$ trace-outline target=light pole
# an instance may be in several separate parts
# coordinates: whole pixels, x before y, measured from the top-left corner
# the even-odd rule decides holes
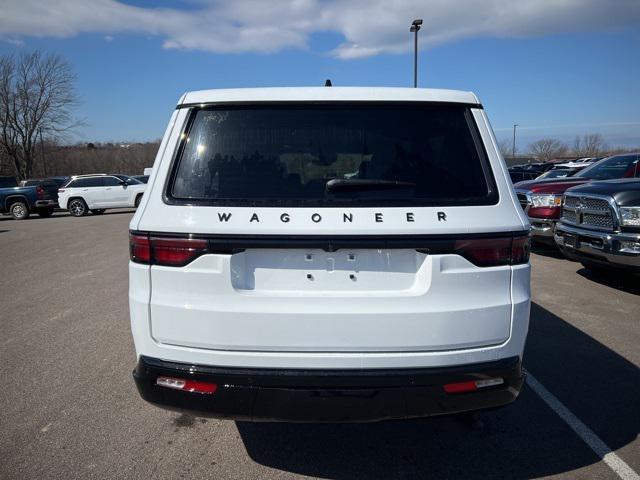
[[[515,158],[516,144],[516,129],[519,125],[518,124],[514,124],[513,127],[513,135],[512,154],[512,158]]]
[[[415,19],[412,23],[410,28],[410,32],[414,33],[414,88],[417,88],[417,70],[418,48],[418,31],[419,31],[424,20],[420,19]]]

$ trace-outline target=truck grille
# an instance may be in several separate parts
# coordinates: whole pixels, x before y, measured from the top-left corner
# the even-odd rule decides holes
[[[522,193],[517,193],[517,197],[520,204],[523,210],[527,210],[526,209],[528,205],[528,199],[526,194]]]
[[[561,220],[565,223],[600,230],[606,230],[611,231],[615,229],[616,225],[614,212],[610,203],[605,199],[576,195],[566,195],[564,201]]]

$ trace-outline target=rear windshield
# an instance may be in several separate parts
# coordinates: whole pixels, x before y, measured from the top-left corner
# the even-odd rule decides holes
[[[200,203],[218,205],[274,205],[311,206],[405,204],[422,205],[475,205],[497,203],[494,183],[469,110],[466,106],[453,104],[371,105],[364,104],[332,105],[316,104],[211,108],[193,110],[182,140],[167,188],[167,200],[177,203]]]

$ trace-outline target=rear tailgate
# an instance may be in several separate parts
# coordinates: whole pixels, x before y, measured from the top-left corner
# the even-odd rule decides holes
[[[428,254],[430,249],[390,248],[369,249],[355,248],[340,248],[335,251],[311,248],[250,248],[234,254],[215,253],[202,255],[184,267],[151,266],[151,335],[159,342],[179,346],[221,350],[296,351],[340,352],[345,351],[431,351],[463,349],[500,344],[509,338],[511,317],[511,266],[479,267],[459,254]]]
[[[58,201],[58,185],[55,181],[45,180],[41,182],[38,185],[44,189],[44,195],[40,195],[38,199],[45,200],[51,200]]]

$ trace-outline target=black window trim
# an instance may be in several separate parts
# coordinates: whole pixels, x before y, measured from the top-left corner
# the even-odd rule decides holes
[[[110,178],[116,179],[117,183],[113,185],[107,185],[106,183],[102,186],[107,187],[121,186],[123,182],[127,183],[119,177],[115,175],[107,175],[103,176],[103,178],[105,181]]]
[[[81,182],[87,180],[92,180],[98,178],[102,179],[107,176],[101,175],[102,176],[95,175],[97,176],[91,176],[78,178],[70,180],[63,188],[94,188],[103,187],[106,185],[96,185],[82,186],[72,185],[77,182]]]
[[[232,207],[275,208],[283,207],[294,208],[333,208],[408,207],[421,208],[425,207],[486,206],[497,205],[501,199],[485,146],[481,139],[480,131],[471,112],[471,108],[482,109],[481,105],[456,102],[376,101],[282,101],[280,102],[225,102],[202,104],[189,104],[188,117],[179,135],[179,141],[173,152],[170,166],[162,191],[162,199],[165,204],[173,206]],[[481,165],[488,191],[486,196],[480,199],[476,198],[463,197],[454,202],[435,202],[395,199],[385,199],[383,204],[378,200],[361,200],[356,203],[339,199],[332,201],[313,199],[306,201],[302,199],[288,199],[264,201],[253,199],[189,199],[174,197],[172,191],[182,155],[198,112],[202,110],[213,110],[233,108],[242,108],[269,107],[287,105],[316,105],[341,107],[353,103],[370,106],[410,106],[415,107],[419,104],[455,106],[464,109],[464,116],[470,131]]]
[[[384,105],[410,105],[414,106],[417,104],[440,105],[454,105],[468,108],[483,109],[483,105],[479,103],[473,103],[449,101],[440,101],[418,100],[405,101],[383,100],[281,100],[279,101],[227,101],[207,102],[201,103],[195,102],[178,104],[175,110],[196,108],[197,109],[208,109],[212,107],[216,107],[225,108],[231,106],[244,106],[253,107],[258,105],[263,106],[300,105],[300,104],[313,105],[360,104],[383,106]]]

